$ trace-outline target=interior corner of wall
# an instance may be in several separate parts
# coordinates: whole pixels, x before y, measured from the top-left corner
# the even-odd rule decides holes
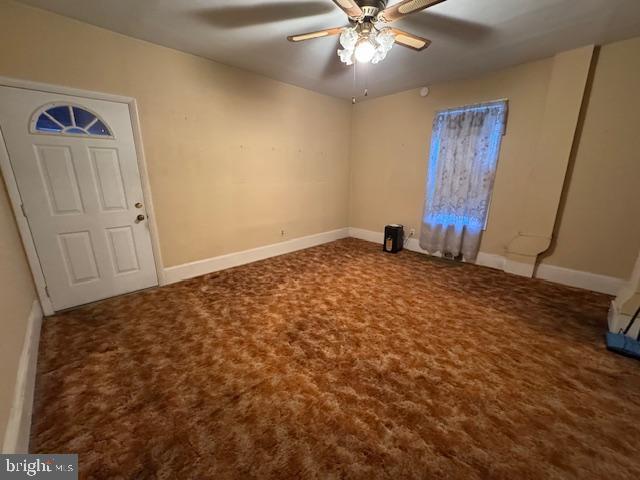
[[[633,272],[629,280],[621,289],[613,303],[617,310],[621,313],[627,315],[633,315],[638,308],[640,308],[640,254],[636,261]]]
[[[592,62],[593,56],[596,51],[596,44],[591,44],[560,52],[553,56],[555,68],[560,64],[564,64],[567,68],[574,69],[581,67],[588,70]]]
[[[620,310],[623,314],[631,316],[640,308],[640,292],[637,292],[631,296],[623,301],[620,305]]]
[[[507,245],[507,255],[519,256],[526,258],[533,258],[535,263],[537,256],[547,250],[551,243],[551,237],[546,235],[541,235],[520,233]]]
[[[534,277],[537,255],[533,256],[511,253],[507,253],[504,266],[504,271],[513,274],[530,278]]]

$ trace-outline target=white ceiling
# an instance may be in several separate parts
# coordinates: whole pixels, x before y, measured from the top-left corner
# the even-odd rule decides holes
[[[329,95],[348,98],[368,87],[370,96],[379,96],[437,82],[462,78],[535,59],[547,57],[561,51],[593,43],[601,44],[640,35],[640,0],[450,0],[397,22],[396,26],[433,40],[433,45],[425,51],[417,53],[396,45],[383,63],[357,68],[358,88],[354,89],[354,68],[342,65],[337,57],[338,38],[323,38],[293,45],[286,40],[287,35],[347,24],[345,14],[329,0],[36,0],[20,0],[25,3],[55,12],[134,37],[208,58]]]

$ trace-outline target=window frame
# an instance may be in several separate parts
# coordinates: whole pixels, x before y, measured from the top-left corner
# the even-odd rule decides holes
[[[62,137],[69,137],[91,139],[116,140],[116,138],[111,127],[99,114],[87,107],[73,102],[52,102],[43,105],[33,112],[29,124],[29,133],[37,135],[42,135]],[[71,109],[76,108],[83,110],[91,114],[108,129],[109,135],[97,135],[89,132],[85,133],[71,133],[62,131],[58,132],[48,132],[37,130],[37,124],[41,116],[50,110],[57,107],[67,107]],[[75,125],[75,117],[71,115],[75,128],[84,129]]]
[[[495,187],[495,178],[497,177],[499,162],[502,150],[504,139],[507,133],[510,105],[508,97],[494,100],[449,108],[447,109],[437,110],[434,115],[434,123],[438,115],[450,113],[460,113],[465,112],[492,104],[504,103],[505,109],[500,145],[496,159],[494,182],[492,185],[483,226],[481,231],[485,233],[487,229],[492,206]],[[427,185],[428,183],[428,178],[430,174],[429,169],[431,166],[431,148],[433,145],[433,135],[438,132],[432,129],[432,134],[429,143],[430,147],[427,174]],[[429,195],[427,190],[426,194]]]

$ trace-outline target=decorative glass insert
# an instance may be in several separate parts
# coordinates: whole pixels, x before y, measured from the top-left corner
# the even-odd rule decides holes
[[[103,137],[111,137],[113,136],[110,130],[102,120],[94,113],[81,107],[72,105],[64,105],[54,104],[45,107],[37,111],[32,124],[32,131],[40,133],[82,136]]]

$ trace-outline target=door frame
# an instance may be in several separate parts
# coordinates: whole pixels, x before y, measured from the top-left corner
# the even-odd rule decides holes
[[[157,280],[160,286],[166,284],[156,220],[143,145],[137,102],[135,98],[84,90],[71,87],[60,86],[26,80],[0,76],[0,86],[12,87],[26,90],[35,91],[93,99],[126,104],[129,110],[140,177],[147,215]],[[47,292],[46,282],[29,225],[22,209],[22,202],[16,179],[10,161],[7,147],[0,127],[0,170],[3,176],[22,242],[33,277],[40,302],[45,315],[51,315],[55,313],[52,302]]]

